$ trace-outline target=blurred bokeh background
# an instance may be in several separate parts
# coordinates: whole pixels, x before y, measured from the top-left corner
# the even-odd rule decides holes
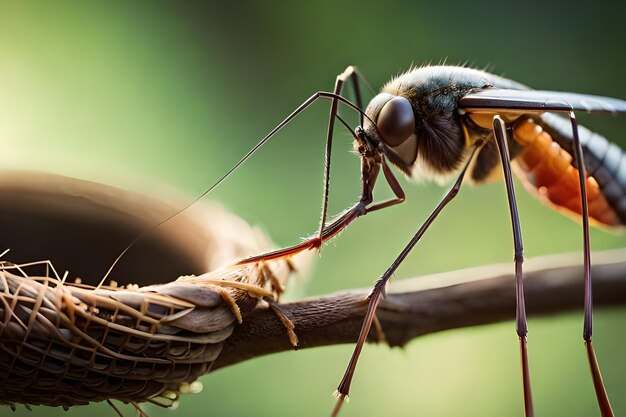
[[[384,2],[224,2],[0,2],[0,166],[48,171],[148,191],[164,183],[192,197],[202,192],[296,106],[317,90],[331,90],[336,75],[351,63],[358,66],[374,89],[413,64],[448,62],[482,67],[537,88],[589,93],[626,98],[623,18],[626,6],[622,1],[602,2],[424,2],[391,0]],[[477,416],[522,415],[521,376],[513,322],[453,331],[417,339],[403,350],[371,345],[365,349],[344,416]],[[310,110],[265,147],[210,197],[250,221],[265,228],[280,247],[294,243],[317,228],[321,194],[324,138],[329,103],[321,103]],[[333,403],[330,394],[338,383],[353,347],[340,346],[264,357],[203,377],[204,392],[184,397],[177,411],[146,407],[151,416],[259,416],[328,415]],[[292,282],[291,298],[369,285],[383,272],[445,191],[438,186],[403,182],[408,195],[406,204],[361,219],[324,249],[309,282]],[[513,259],[510,226],[503,184],[464,189],[397,272],[396,279]],[[581,312],[530,320],[530,359],[538,415],[587,417],[598,414],[581,338]],[[581,250],[580,226],[540,205],[518,187],[526,253],[528,257]],[[618,415],[626,413],[626,359],[624,355],[626,311],[618,309],[597,310],[595,342],[611,399]],[[331,185],[331,212],[338,212],[359,197],[358,158],[352,154],[350,136],[338,128]],[[580,116],[585,124],[626,146],[626,120]],[[49,416],[114,415],[105,404],[69,410],[39,408],[10,415]],[[626,246],[626,237],[594,230],[591,243],[597,250]],[[382,187],[377,196],[390,195]]]

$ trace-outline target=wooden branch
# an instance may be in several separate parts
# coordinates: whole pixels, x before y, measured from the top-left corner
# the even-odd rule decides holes
[[[378,316],[389,346],[401,346],[417,336],[455,328],[480,325],[513,319],[515,314],[515,301],[513,263],[470,269],[401,281],[390,286],[387,296],[378,309]],[[296,323],[295,329],[300,341],[299,348],[308,348],[356,341],[366,308],[365,300],[370,289],[358,289],[280,305],[282,311]],[[582,306],[583,298],[581,254],[545,257],[526,262],[525,285],[526,303],[529,315],[544,315],[576,309],[580,310],[582,324]],[[292,349],[283,326],[271,310],[263,306],[244,318],[244,322],[227,341],[223,351],[213,366],[214,370],[259,356]],[[593,280],[595,306],[626,303],[626,249],[594,253]],[[376,332],[372,331],[369,341],[376,341]]]
[[[0,251],[11,248],[10,260],[17,263],[50,258],[60,271],[67,269],[83,278],[83,282],[95,284],[120,250],[140,232],[173,213],[176,209],[154,199],[101,184],[47,174],[16,172],[3,172],[0,179]],[[473,269],[397,282],[390,286],[389,295],[380,306],[378,316],[390,346],[400,346],[420,335],[454,328],[514,319],[513,263]],[[255,230],[236,217],[219,209],[202,206],[184,213],[173,222],[136,247],[130,257],[117,268],[113,276],[118,282],[145,285],[168,281],[179,275],[204,272],[233,259],[265,251],[263,240]],[[285,314],[295,322],[301,348],[355,342],[362,322],[368,288],[279,305]],[[579,265],[581,254],[568,257],[551,257],[525,262],[525,284],[528,313],[532,315],[553,313],[576,309],[582,310],[582,270]],[[213,370],[259,356],[292,349],[283,325],[268,308],[259,308],[244,318],[244,322],[227,341],[222,353],[214,365]],[[626,302],[626,250],[594,254],[594,298],[596,305],[622,304]]]

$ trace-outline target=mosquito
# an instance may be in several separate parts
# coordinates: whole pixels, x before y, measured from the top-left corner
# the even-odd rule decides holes
[[[624,151],[600,135],[578,125],[574,112],[626,114],[626,100],[565,92],[537,91],[517,82],[479,70],[454,66],[429,66],[413,68],[389,81],[367,106],[363,106],[360,75],[355,66],[350,66],[337,78],[333,92],[318,91],[306,100],[270,132],[198,199],[212,191],[287,124],[318,100],[330,100],[331,106],[326,137],[324,182],[320,225],[316,234],[296,245],[242,260],[241,264],[288,257],[307,250],[318,249],[358,218],[373,212],[405,202],[405,193],[395,176],[392,166],[411,179],[452,180],[452,186],[406,246],[376,282],[367,300],[368,307],[356,346],[337,391],[338,401],[331,415],[336,416],[349,392],[359,356],[374,320],[377,307],[384,297],[387,282],[444,208],[455,198],[464,182],[483,184],[503,177],[506,188],[513,235],[516,305],[516,329],[520,348],[525,416],[534,416],[527,348],[527,323],[523,285],[523,242],[512,175],[514,169],[527,190],[552,208],[582,222],[584,269],[584,314],[583,337],[599,408],[603,417],[614,416],[592,343],[592,293],[589,224],[615,229],[626,224],[626,158]],[[353,133],[354,147],[361,160],[361,195],[358,201],[332,221],[327,223],[330,169],[334,127],[337,120]],[[381,173],[395,196],[385,201],[374,201],[374,187]],[[353,129],[338,113],[340,103],[359,114],[359,126]],[[354,91],[354,103],[342,95],[345,83],[350,83]],[[139,237],[121,253],[119,258],[137,241]]]

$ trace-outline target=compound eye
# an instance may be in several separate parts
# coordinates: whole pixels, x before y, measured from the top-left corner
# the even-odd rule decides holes
[[[387,102],[383,107],[380,112],[377,123],[378,130],[385,144],[391,147],[395,147],[400,145],[410,137],[415,132],[415,118],[412,106],[408,99],[404,97],[395,97]]]

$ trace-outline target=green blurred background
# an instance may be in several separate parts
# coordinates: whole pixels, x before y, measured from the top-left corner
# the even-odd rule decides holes
[[[305,98],[318,90],[331,89],[336,75],[350,64],[357,65],[375,89],[412,64],[467,62],[538,88],[599,94],[626,98],[623,20],[626,2],[514,2],[423,2],[394,0],[369,4],[361,2],[259,2],[242,5],[237,2],[0,2],[0,166],[43,170],[110,183],[121,187],[150,189],[150,185],[166,183],[192,196],[201,192]],[[365,349],[344,416],[416,415],[431,416],[481,416],[522,415],[520,366],[513,322],[422,337],[402,350],[370,345]],[[328,103],[317,105],[255,156],[210,197],[268,231],[278,245],[290,245],[317,228],[321,193],[324,137]],[[204,392],[184,397],[177,412],[146,406],[150,416],[258,416],[329,415],[333,402],[330,396],[341,376],[353,347],[343,346],[273,355],[244,363],[203,378]],[[445,191],[437,186],[406,184],[407,203],[360,220],[324,249],[310,282],[293,282],[291,298],[369,285],[382,273]],[[512,259],[511,233],[503,185],[464,189],[398,271],[397,279]],[[530,353],[537,414],[547,416],[598,416],[581,337],[581,312],[530,321]],[[519,198],[527,257],[580,250],[580,226],[540,205],[520,189]],[[611,399],[618,415],[626,413],[625,310],[606,309],[596,311],[596,346]],[[338,129],[333,165],[331,212],[341,211],[358,197],[358,158],[350,152],[350,136]],[[626,121],[602,116],[582,117],[585,124],[624,146]],[[105,404],[69,410],[37,408],[30,414],[21,409],[15,415],[115,415]],[[626,237],[593,231],[592,240],[594,250],[626,246]]]

